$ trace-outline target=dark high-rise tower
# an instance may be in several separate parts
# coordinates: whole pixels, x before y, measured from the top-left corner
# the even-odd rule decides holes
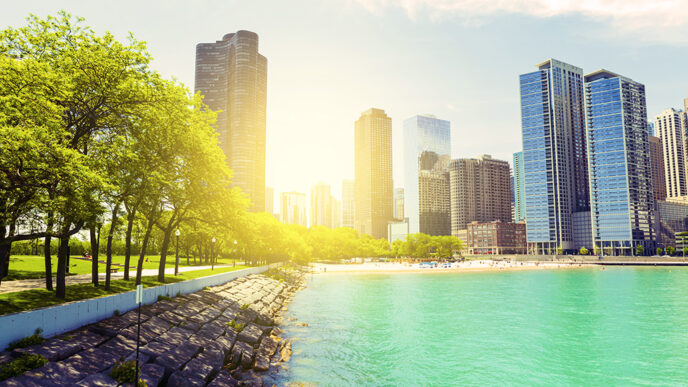
[[[235,33],[226,34],[221,40],[214,43],[201,43],[196,46],[195,91],[203,94],[205,103],[214,111],[219,111],[215,126],[229,166],[233,171],[233,184],[245,192],[251,201],[251,210],[259,212],[264,210],[265,202],[266,103],[267,85],[267,59],[258,53],[258,35],[252,32],[242,30]]]

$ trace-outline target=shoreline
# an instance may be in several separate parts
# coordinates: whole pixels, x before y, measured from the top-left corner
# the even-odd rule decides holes
[[[515,262],[507,263],[500,261],[482,260],[484,261],[467,262],[459,263],[450,268],[443,268],[439,267],[429,268],[421,268],[416,264],[382,263],[344,264],[313,264],[311,274],[318,274],[401,274],[405,273],[412,274],[437,274],[460,273],[485,272],[521,271],[540,270],[578,269],[599,267],[599,264],[589,263],[568,263],[540,262]]]

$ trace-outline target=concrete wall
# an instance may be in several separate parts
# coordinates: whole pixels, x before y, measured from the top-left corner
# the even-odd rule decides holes
[[[131,291],[110,296],[67,303],[55,306],[7,315],[0,316],[0,350],[5,349],[10,343],[33,334],[37,328],[42,328],[44,337],[49,337],[67,332],[112,316],[117,309],[121,314],[136,308],[136,291]],[[280,264],[263,266],[233,271],[205,277],[143,289],[143,304],[151,304],[157,301],[159,295],[174,297],[178,294],[188,294],[201,290],[205,287],[216,286],[246,275],[261,273]]]

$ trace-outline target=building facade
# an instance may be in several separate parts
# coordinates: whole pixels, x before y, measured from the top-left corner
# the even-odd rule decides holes
[[[482,155],[475,159],[462,159],[452,160],[449,167],[451,235],[457,236],[460,230],[466,229],[468,223],[475,221],[484,222],[499,220],[505,222],[511,222],[512,218],[510,197],[511,193],[511,176],[510,167],[507,161],[494,159],[488,155]]]
[[[450,199],[449,196],[449,173],[445,171],[421,170],[418,177],[419,187],[419,210],[420,232],[434,236],[447,235],[451,235]]]
[[[559,247],[569,251],[577,248],[573,230],[573,212],[589,210],[589,192],[583,100],[583,69],[557,60],[551,59],[537,65],[538,71],[520,75],[520,95],[521,103],[527,237],[530,252],[541,254],[554,254]]]
[[[355,197],[354,180],[342,180],[342,220],[341,227],[347,227],[354,228],[354,219],[355,211],[354,213],[355,203]]]
[[[644,85],[627,78],[606,70],[600,70],[585,76],[586,119],[590,190],[593,243],[608,254],[619,255],[634,255],[637,246],[643,246],[646,252],[654,249],[656,236],[654,209],[654,195],[647,125],[647,117]]]
[[[410,233],[427,232],[421,228],[421,222],[420,205],[421,201],[419,183],[420,171],[442,171],[442,165],[436,165],[437,162],[444,163],[445,167],[451,156],[451,130],[449,121],[438,119],[431,115],[417,115],[405,120],[403,124],[404,142],[403,155],[404,177],[404,217],[408,218]],[[422,224],[429,224],[427,221]]]
[[[333,228],[333,215],[334,211],[331,192],[329,184],[319,183],[312,186],[310,196],[310,222],[309,226],[313,226],[317,225],[326,227]]]
[[[666,185],[665,172],[662,143],[660,137],[650,136],[648,138],[652,173],[654,194],[655,200],[665,200],[667,196]]]
[[[685,112],[671,108],[665,110],[656,116],[656,124],[655,128],[661,141],[663,156],[664,169],[666,192],[666,197],[679,197],[688,195],[688,159],[688,137],[685,132],[686,128],[686,116]]]
[[[395,188],[394,193],[394,202],[393,215],[394,219],[398,220],[402,220],[405,218],[404,211],[404,188]]]
[[[525,186],[524,173],[523,152],[521,151],[513,154],[513,176],[514,212],[513,221],[517,223],[526,220],[525,211]]]
[[[354,219],[355,229],[362,233],[371,235],[376,238],[387,238],[387,223],[393,219],[392,144],[392,121],[383,110],[372,108],[363,113],[355,123],[355,215]]]
[[[274,189],[271,187],[267,187],[266,185],[265,192],[265,212],[269,213],[270,214],[274,214]]]
[[[305,227],[307,226],[306,207],[306,197],[305,193],[291,192],[283,192],[281,195],[281,200],[280,204],[281,210],[280,214],[282,222],[288,224],[297,224]]]
[[[527,249],[526,234],[526,225],[523,223],[516,223],[496,221],[490,222],[471,222],[467,224],[466,235],[467,242],[466,247],[467,254],[525,254]]]
[[[661,200],[657,201],[658,245],[663,248],[670,246],[675,246],[675,235],[681,232],[688,231],[688,201],[681,199],[670,199],[665,201]]]
[[[219,111],[215,127],[228,164],[233,173],[232,183],[246,194],[251,202],[249,209],[256,212],[265,211],[265,173],[266,129],[267,65],[267,59],[258,52],[258,34],[244,30],[224,35],[222,39],[213,43],[201,43],[196,46],[195,85],[194,90],[204,96],[204,102],[212,111]]]

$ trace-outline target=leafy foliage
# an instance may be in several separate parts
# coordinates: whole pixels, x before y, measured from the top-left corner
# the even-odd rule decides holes
[[[135,360],[130,360],[128,361],[117,361],[114,366],[110,374],[111,377],[120,383],[133,383],[136,379],[136,371],[137,365]],[[146,387],[146,383],[140,378],[137,383],[137,387]],[[138,374],[141,375],[140,368]]]
[[[42,331],[39,327],[34,334],[30,336],[24,338],[12,343],[8,346],[7,350],[12,350],[18,348],[23,348],[43,343],[45,340],[41,335]]]
[[[38,368],[48,363],[46,358],[40,355],[30,354],[25,353],[12,361],[4,365],[0,369],[0,381],[21,375],[26,371]]]

